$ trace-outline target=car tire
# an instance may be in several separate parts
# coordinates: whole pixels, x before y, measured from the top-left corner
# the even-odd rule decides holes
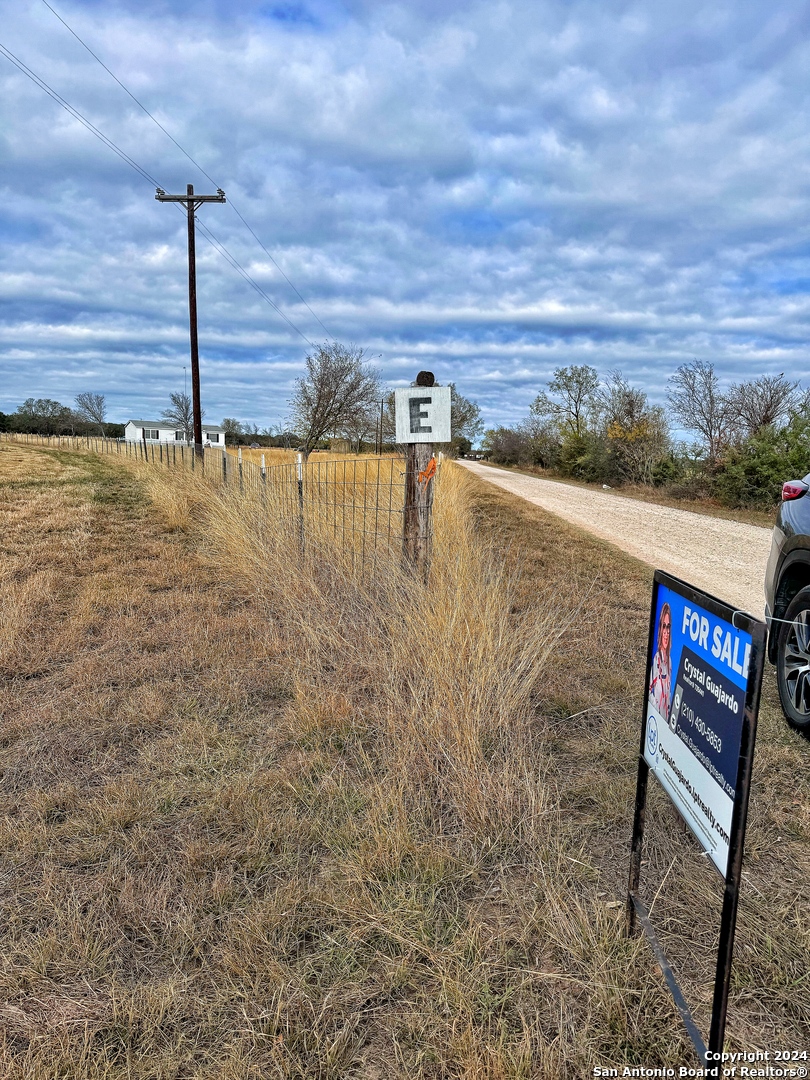
[[[778,688],[781,705],[789,725],[810,740],[810,587],[805,587],[794,596],[778,628],[776,665]]]

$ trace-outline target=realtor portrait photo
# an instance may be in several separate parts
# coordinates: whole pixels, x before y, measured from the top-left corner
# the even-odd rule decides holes
[[[669,706],[671,695],[671,684],[672,678],[671,665],[672,616],[670,603],[665,601],[662,605],[658,620],[654,655],[652,664],[649,694],[654,706],[662,716],[667,717],[669,713]]]

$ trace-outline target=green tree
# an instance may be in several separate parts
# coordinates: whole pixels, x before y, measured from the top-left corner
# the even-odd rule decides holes
[[[744,443],[731,449],[715,479],[715,490],[722,500],[731,506],[751,506],[770,509],[778,504],[783,481],[802,477],[807,473],[810,460],[810,418],[797,413],[781,428],[770,426],[763,428]]]
[[[548,382],[548,392],[541,391],[530,407],[531,414],[538,418],[552,418],[557,424],[563,436],[570,435],[580,439],[585,433],[593,414],[599,382],[597,370],[587,365],[573,365],[554,370],[554,378]]]
[[[75,418],[70,408],[53,399],[40,399],[28,398],[16,411],[13,418],[15,430],[22,431],[31,431],[49,435],[60,434],[67,430],[73,431]]]
[[[244,429],[242,424],[238,419],[225,417],[222,422],[222,426],[224,430],[224,436],[226,444],[233,444],[239,441],[239,439],[244,433]]]
[[[476,403],[459,393],[455,383],[448,383],[451,393],[451,451],[456,454],[469,452],[476,438],[480,435],[483,429],[483,424],[480,407]]]

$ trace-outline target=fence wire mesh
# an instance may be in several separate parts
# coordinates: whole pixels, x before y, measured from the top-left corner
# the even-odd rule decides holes
[[[379,557],[399,556],[402,550],[405,501],[405,462],[401,456],[338,457],[328,460],[312,456],[308,461],[261,464],[261,455],[252,450],[258,461],[230,449],[204,448],[202,462],[191,447],[182,443],[139,442],[75,436],[49,436],[2,433],[3,441],[31,443],[59,449],[87,450],[110,455],[119,455],[168,472],[189,473],[230,497],[241,496],[254,515],[260,514],[268,524],[290,532],[301,548],[310,546],[310,554],[322,545],[341,551],[356,569],[372,566]]]

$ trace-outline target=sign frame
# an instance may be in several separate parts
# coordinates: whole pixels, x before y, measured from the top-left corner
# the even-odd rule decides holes
[[[661,570],[654,570],[642,717],[627,899],[627,934],[635,933],[637,918],[652,947],[703,1068],[711,1068],[709,1055],[722,1051],[725,1028],[750,787],[767,633],[765,623],[708,593]],[[708,1048],[704,1042],[656,935],[647,910],[639,895],[640,874],[649,772],[657,775],[645,757],[659,593],[661,586],[717,619],[750,636],[750,649],[747,666],[734,791],[725,875],[720,870],[713,853],[706,850],[703,840],[662,781],[658,778],[673,805],[723,878],[724,888]]]
[[[395,390],[395,410],[396,442],[400,445],[423,443],[449,443],[451,439],[451,388],[432,385],[418,385]],[[430,412],[424,410],[430,405]],[[416,408],[412,408],[412,401]],[[426,407],[420,408],[420,404]]]

